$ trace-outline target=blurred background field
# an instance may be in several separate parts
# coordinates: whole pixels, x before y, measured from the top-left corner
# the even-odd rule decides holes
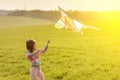
[[[59,30],[55,28],[54,27],[55,22],[57,21],[59,17],[53,19],[51,18],[48,19],[39,17],[38,18],[34,17],[22,16],[14,16],[10,15],[4,16],[0,16],[0,80],[30,80],[29,69],[30,71],[30,64],[28,60],[26,58],[26,54],[25,43],[28,38],[31,38],[36,39],[39,48],[41,49],[44,47],[47,40],[50,39],[51,41],[48,52],[44,55],[45,54],[41,55],[41,66],[46,80],[119,80],[120,78],[120,22],[119,15],[110,14],[114,16],[109,17],[104,14],[101,18],[95,19],[96,17],[92,18],[94,19],[88,18],[90,19],[81,18],[81,20],[78,20],[80,18],[79,17],[72,15],[74,14],[69,12],[73,18],[74,16],[79,22],[80,21],[85,24],[95,26],[101,29],[103,31],[97,31],[89,29],[84,29],[82,37],[79,33],[75,33],[70,30],[67,30],[63,29]]]

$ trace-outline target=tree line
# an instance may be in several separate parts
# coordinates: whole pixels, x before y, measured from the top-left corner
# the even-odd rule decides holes
[[[37,18],[44,19],[52,21],[57,21],[60,17],[60,12],[58,11],[50,11],[36,10],[16,10],[12,11],[4,10],[0,10],[0,16],[19,16],[26,17]],[[87,20],[85,21],[90,20],[96,20],[111,19],[120,19],[120,14],[119,16],[120,12],[120,11],[116,11],[102,12],[88,11],[74,11],[68,10],[70,11],[66,11],[66,12],[70,17],[75,19],[79,21],[84,20],[82,21]]]

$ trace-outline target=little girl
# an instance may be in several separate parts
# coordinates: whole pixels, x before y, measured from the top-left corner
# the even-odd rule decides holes
[[[36,76],[37,78],[38,76],[39,80],[44,80],[44,77],[42,71],[40,67],[40,61],[39,57],[40,59],[40,54],[45,53],[46,52],[48,48],[48,43],[49,45],[50,41],[48,41],[44,49],[42,50],[38,49],[36,46],[36,41],[32,39],[28,39],[26,42],[27,55],[26,53],[26,55],[29,60],[31,64],[31,66],[30,75],[32,80],[36,80]]]

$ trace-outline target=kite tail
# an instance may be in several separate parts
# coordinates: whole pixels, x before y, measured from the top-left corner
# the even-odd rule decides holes
[[[96,27],[92,26],[91,27],[91,28],[97,30],[97,31],[101,31],[102,30]]]
[[[83,25],[83,28],[89,28],[94,29],[98,31],[100,31],[102,30],[98,28],[93,26],[89,26]]]

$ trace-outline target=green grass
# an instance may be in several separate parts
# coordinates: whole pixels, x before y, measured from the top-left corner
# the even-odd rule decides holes
[[[15,27],[28,26],[32,26],[45,24],[48,23],[46,24],[51,24],[52,22],[46,20],[31,18],[24,17],[14,16],[15,17],[9,16],[0,16],[0,27]]]
[[[84,35],[82,36],[79,34],[71,32],[73,31],[63,29],[59,30],[54,28],[54,24],[49,23],[44,21],[45,24],[34,25],[34,22],[33,24],[28,22],[26,23],[25,19],[23,17],[24,22],[22,23],[25,23],[20,25],[23,27],[19,27],[16,25],[20,23],[19,22],[17,23],[15,18],[13,18],[14,22],[14,27],[8,26],[12,24],[8,22],[10,20],[6,17],[6,20],[1,23],[5,23],[7,19],[8,19],[7,26],[8,27],[0,27],[0,80],[30,80],[29,69],[30,71],[30,64],[28,60],[26,58],[26,54],[25,45],[26,39],[31,38],[36,39],[39,48],[43,48],[47,40],[50,39],[51,41],[48,52],[47,53],[42,55],[41,58],[41,66],[46,80],[120,80],[120,36],[119,38],[120,33],[119,31],[120,29],[116,26],[120,26],[119,24],[111,21],[112,23],[109,22],[99,21],[83,22],[89,25],[92,25],[97,26],[103,30],[99,32],[93,30],[87,29],[84,30]],[[18,21],[22,19],[23,18],[19,18]],[[29,24],[30,25],[23,25],[25,24]],[[115,27],[113,28],[113,23]]]

